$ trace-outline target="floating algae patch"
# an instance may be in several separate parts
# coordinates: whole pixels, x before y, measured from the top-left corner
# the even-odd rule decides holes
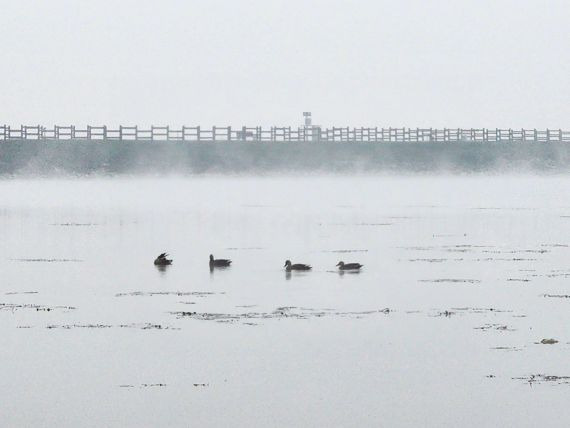
[[[441,247],[437,248],[438,250],[447,252],[448,253],[470,253],[474,251],[474,247],[467,245],[442,245]]]
[[[467,313],[483,314],[484,313],[511,313],[514,311],[506,309],[486,308],[476,308],[466,307],[464,308],[452,308],[453,310],[460,311],[464,311]]]
[[[532,253],[543,254],[551,252],[549,251],[551,250],[541,249],[523,249],[521,250],[485,250],[481,251],[484,253],[501,254],[509,254],[528,253]]]
[[[99,224],[93,223],[79,223],[71,222],[69,223],[54,223],[49,225],[52,226],[71,227],[86,227],[99,226]]]
[[[457,312],[448,310],[443,310],[445,311],[440,311],[433,315],[430,316],[439,317],[450,317],[457,314]]]
[[[130,324],[121,324],[116,326],[116,328],[126,328],[146,330],[180,330],[180,328],[170,326],[166,325],[149,323],[132,323]]]
[[[454,245],[445,245],[441,247],[444,248],[465,248],[470,249],[489,248],[495,248],[495,246],[493,245],[485,245],[467,244],[458,244]]]
[[[537,209],[538,208],[530,207],[473,207],[472,210],[495,210],[516,211],[536,211]]]
[[[204,297],[212,295],[218,295],[225,294],[225,292],[205,292],[199,291],[201,292],[196,291],[192,292],[174,291],[164,291],[148,292],[137,291],[133,292],[120,293],[116,294],[115,297],[136,296],[167,296],[171,295],[178,296],[189,296]]]
[[[547,375],[541,374],[531,374],[531,375],[519,377],[513,377],[512,380],[520,380],[531,385],[536,384],[566,385],[570,384],[570,376]]]
[[[361,253],[368,252],[368,250],[366,249],[339,249],[337,250],[322,250],[323,253]]]
[[[142,388],[150,388],[161,387],[165,387],[168,385],[164,383],[152,383],[146,384],[148,383],[143,383],[136,386],[131,384],[123,384],[118,386],[121,388],[137,388],[135,387]]]
[[[518,257],[510,258],[500,258],[489,257],[485,258],[473,259],[472,261],[478,262],[485,261],[501,261],[514,262],[533,261],[537,261],[537,259],[529,258],[516,258]]]
[[[450,317],[456,315],[483,314],[508,313],[514,312],[511,310],[507,310],[492,308],[463,307],[459,308],[455,306],[454,308],[444,309],[446,310],[438,309],[432,309],[430,314],[427,316],[436,317]]]
[[[437,263],[441,263],[449,260],[450,259],[442,258],[418,258],[414,259],[409,259],[406,261],[411,262],[420,262]]]
[[[444,278],[440,278],[438,279],[421,279],[417,281],[419,282],[434,283],[458,283],[473,284],[477,284],[481,282],[480,280],[474,279],[464,279]]]
[[[410,246],[408,247],[397,247],[397,248],[406,250],[415,251],[431,251],[436,249],[436,247],[430,246]]]
[[[266,248],[262,247],[229,247],[225,249],[231,251],[241,251],[248,250],[246,251],[253,250],[263,250]]]
[[[515,347],[499,346],[495,346],[497,347],[492,347],[489,349],[494,350],[495,350],[511,352],[516,352],[524,350],[521,348]]]
[[[435,250],[446,252],[457,253],[465,253],[479,251],[482,249],[496,248],[493,246],[486,245],[464,244],[457,244],[453,245],[443,245],[436,247],[431,247]]]
[[[394,312],[388,308],[376,310],[344,312],[340,312],[333,309],[324,309],[302,308],[288,306],[286,307],[280,307],[271,312],[256,312],[234,313],[217,313],[182,311],[170,312],[178,318],[190,318],[205,321],[213,321],[221,323],[240,323],[250,325],[257,325],[251,320],[262,320],[301,319],[305,320],[309,319],[327,317],[337,317],[360,318],[377,314],[388,314]]]
[[[5,295],[16,295],[33,294],[37,294],[40,292],[36,291],[15,291],[11,292],[6,292]]]
[[[49,325],[45,327],[48,329],[62,329],[66,330],[77,329],[101,329],[124,328],[146,330],[179,330],[179,328],[158,324],[148,323],[132,323],[130,324],[120,324],[116,325],[106,324],[73,324],[53,325]]]
[[[21,258],[17,259],[12,259],[13,261],[24,262],[30,262],[49,263],[53,263],[74,262],[84,262],[84,260],[79,259],[51,258],[52,259],[44,258]]]
[[[570,299],[570,295],[562,294],[543,294],[542,297],[551,298],[557,298],[566,299]]]
[[[74,329],[80,329],[78,328],[85,329],[106,329],[114,327],[112,325],[102,324],[67,324],[65,325],[47,325],[46,328],[49,329],[63,329],[67,330]]]
[[[481,326],[477,327],[474,327],[475,330],[490,331],[490,330],[501,331],[507,331],[511,332],[516,330],[506,325],[501,324],[497,324],[491,323],[493,324],[485,324]]]
[[[530,279],[518,278],[509,278],[508,277],[507,282],[528,282],[532,281]]]
[[[392,226],[395,224],[393,223],[387,223],[383,222],[375,223],[362,222],[358,223],[319,223],[319,226],[349,226],[370,227],[377,227]]]
[[[0,303],[0,311],[7,311],[28,310],[43,311],[48,312],[58,310],[67,311],[76,309],[76,307],[68,306],[50,306],[31,304],[20,304],[4,303]]]
[[[557,272],[553,271],[553,273],[548,273],[550,274],[542,275],[548,278],[557,278],[559,277],[566,278],[570,277],[570,272]]]

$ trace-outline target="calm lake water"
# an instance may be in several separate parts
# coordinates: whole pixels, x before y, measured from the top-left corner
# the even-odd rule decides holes
[[[570,372],[570,177],[384,177],[227,177],[42,180],[0,180],[0,388],[1,426],[431,426],[567,426],[569,422]],[[313,265],[313,272],[286,274],[282,267],[286,259]],[[339,260],[364,263],[363,272],[339,274],[334,266]],[[209,271],[208,254],[234,260],[230,269]],[[153,259],[164,250],[170,253],[175,263],[162,271],[153,266]],[[555,344],[540,344],[543,339],[557,339]]]

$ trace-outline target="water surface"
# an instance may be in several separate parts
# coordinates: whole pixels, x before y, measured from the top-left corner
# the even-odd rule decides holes
[[[0,396],[3,426],[393,426],[566,426],[567,416],[570,303],[570,233],[570,179],[563,177],[273,177],[225,177],[10,180],[0,181],[0,331],[4,344],[0,349]],[[283,271],[284,260],[313,264],[313,272],[287,274]],[[231,268],[209,272],[208,254],[233,259]],[[339,260],[364,263],[363,272],[339,274],[334,266]],[[158,253],[169,251],[175,264],[161,271],[151,263]],[[542,345],[541,340],[553,338],[558,343]]]

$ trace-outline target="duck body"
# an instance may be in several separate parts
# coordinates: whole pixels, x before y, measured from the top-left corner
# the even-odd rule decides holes
[[[231,265],[232,261],[228,259],[215,259],[213,255],[210,255],[209,260],[209,264],[211,268],[216,267],[228,267]]]
[[[284,267],[289,272],[294,270],[297,271],[307,271],[312,269],[312,266],[305,264],[292,264],[290,260],[286,260]]]
[[[154,261],[154,265],[159,266],[164,266],[171,265],[173,261],[174,260],[170,259],[167,258],[168,254],[166,253],[161,253]]]
[[[345,271],[343,270],[360,270],[363,266],[362,264],[358,263],[345,263],[342,261],[341,261],[335,266],[339,266],[339,270]]]

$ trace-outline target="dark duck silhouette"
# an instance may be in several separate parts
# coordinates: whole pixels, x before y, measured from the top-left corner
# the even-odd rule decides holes
[[[290,260],[286,260],[285,264],[284,266],[287,272],[289,272],[294,270],[301,271],[305,271],[310,270],[313,268],[309,265],[303,264],[292,264]]]
[[[345,263],[342,261],[341,261],[335,266],[338,266],[340,271],[351,270],[360,270],[363,266],[362,264],[358,263]]]
[[[173,260],[167,258],[168,254],[166,253],[161,253],[154,261],[154,265],[159,266],[166,266],[171,265]]]
[[[209,257],[209,262],[210,268],[219,267],[228,267],[231,265],[232,261],[228,259],[215,259],[213,255],[211,253]]]

